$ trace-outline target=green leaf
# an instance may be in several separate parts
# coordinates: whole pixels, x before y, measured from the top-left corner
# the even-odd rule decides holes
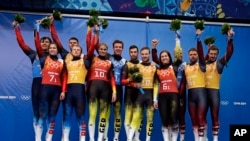
[[[89,11],[89,15],[93,17],[98,17],[100,14],[98,10],[94,9],[90,9]]]
[[[143,78],[141,73],[139,72],[135,72],[137,73],[133,73],[132,76],[132,81],[137,82],[135,83],[139,83],[142,82]]]
[[[103,29],[106,29],[108,26],[108,21],[106,19],[102,19],[100,20],[102,25]]]
[[[52,13],[53,18],[57,21],[61,21],[62,20],[62,16],[61,12],[57,10],[53,10],[53,15]]]
[[[18,14],[14,14],[14,20],[20,24],[26,21],[25,17],[19,13]]]
[[[180,20],[178,19],[173,19],[170,24],[170,30],[172,31],[176,31],[180,29],[181,28],[181,24],[182,24]]]
[[[223,34],[227,34],[227,33],[231,28],[231,27],[228,23],[224,23],[221,28],[221,33]]]
[[[128,69],[129,74],[133,74],[137,72],[139,72],[139,68],[135,66],[130,68],[129,67],[129,71]]]
[[[204,30],[205,28],[204,23],[206,22],[203,20],[196,20],[194,24],[196,30],[197,29]]]
[[[206,37],[204,40],[204,42],[206,45],[213,44],[214,43],[216,38],[213,36],[208,36],[210,37]]]
[[[51,22],[49,18],[47,16],[46,18],[42,20],[40,25],[44,28],[47,29],[51,28],[50,27]]]
[[[98,19],[95,17],[90,17],[88,21],[87,20],[87,24],[89,27],[93,27],[93,26],[98,24]]]
[[[93,9],[89,10],[89,12],[90,16],[86,23],[88,25],[86,26],[93,27],[95,26],[93,25],[99,25],[101,24],[104,30],[105,29],[108,27],[108,21],[106,19],[100,18],[99,19],[100,14],[99,11],[95,10],[96,9]]]

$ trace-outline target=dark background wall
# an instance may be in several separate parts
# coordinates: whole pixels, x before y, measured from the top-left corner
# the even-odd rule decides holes
[[[0,0],[0,10],[10,10],[33,11],[50,11],[53,9],[60,9],[67,13],[71,13],[73,12],[79,14],[86,13],[86,10],[93,8],[104,12],[105,11],[111,14],[113,14],[109,12],[124,13],[134,13],[134,15],[141,13],[146,13],[152,15],[159,15],[156,17],[177,16],[186,16],[191,17],[190,12],[193,11],[196,17],[200,17],[212,19],[229,19],[233,20],[236,19],[246,20],[250,20],[250,0],[191,0],[192,4],[185,11],[180,7],[180,3],[184,1],[190,1],[188,0]],[[133,16],[133,14],[129,14],[129,16]]]

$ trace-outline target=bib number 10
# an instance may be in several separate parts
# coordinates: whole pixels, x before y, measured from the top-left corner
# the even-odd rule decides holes
[[[95,71],[95,77],[98,78],[105,78],[106,77],[105,72],[97,71]]]

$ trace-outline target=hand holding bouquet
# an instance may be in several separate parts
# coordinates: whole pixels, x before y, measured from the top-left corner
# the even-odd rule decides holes
[[[18,14],[14,14],[14,21],[12,22],[12,26],[15,27],[16,27],[20,24],[25,22],[26,20],[24,16],[19,13]]]
[[[132,81],[136,83],[141,83],[143,79],[143,77],[141,73],[139,72],[139,68],[135,66],[130,68],[129,69],[129,74],[131,74],[131,79],[130,77],[131,81]],[[142,88],[140,86],[139,89],[142,95],[143,93],[144,95],[144,92]]]
[[[226,23],[224,23],[221,28],[221,32],[223,35],[227,35],[228,36],[228,40],[233,38],[233,35],[236,33],[234,33],[233,29],[230,24]]]
[[[199,37],[201,33],[205,28],[204,24],[204,20],[196,20],[194,24],[194,26],[196,30],[196,37]]]
[[[212,46],[215,41],[216,38],[213,36],[208,36],[210,37],[206,37],[204,40],[204,42],[208,47]]]
[[[62,16],[61,12],[57,10],[53,10],[53,11],[52,15],[48,17],[49,16],[47,16],[40,20],[37,20],[37,23],[40,23],[41,26],[46,29],[50,28],[50,26],[53,21],[54,20],[58,21],[62,21]]]
[[[89,14],[90,16],[87,22],[86,21],[87,26],[91,27],[95,27],[93,26],[98,25],[99,27],[99,31],[101,31],[101,32],[108,27],[108,21],[106,19],[100,18],[99,19],[100,14],[99,11],[95,10],[96,9],[91,9],[90,11],[89,9]],[[95,29],[94,32],[97,32]]]

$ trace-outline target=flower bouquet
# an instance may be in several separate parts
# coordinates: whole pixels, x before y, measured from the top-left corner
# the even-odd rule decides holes
[[[143,79],[143,77],[141,73],[139,72],[139,68],[135,66],[128,69],[130,70],[128,71],[130,75],[131,73],[131,80],[136,83],[141,83]],[[139,89],[142,95],[143,93],[144,95],[144,92],[142,88],[139,88]]]
[[[100,28],[101,33],[102,31],[102,30],[107,28],[108,26],[108,21],[106,19],[100,18],[99,19],[100,14],[99,11],[98,11],[94,9],[90,9],[89,12],[90,17],[89,18],[86,23],[88,25],[86,26],[93,27],[96,25],[98,25]],[[95,30],[94,32],[96,32]]]
[[[209,36],[204,39],[204,43],[209,46],[213,44],[214,43],[216,38],[213,36]]]

